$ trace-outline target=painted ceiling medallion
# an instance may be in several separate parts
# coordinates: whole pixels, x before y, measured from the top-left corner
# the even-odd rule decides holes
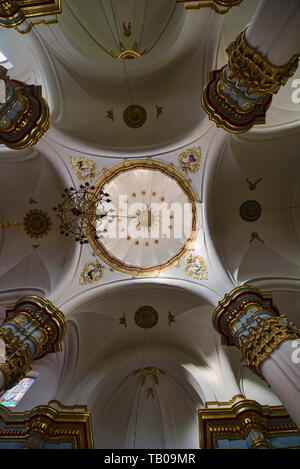
[[[98,262],[94,263],[92,262],[88,262],[84,267],[82,271],[79,283],[82,285],[86,285],[95,282],[99,280],[103,277],[104,269],[104,267],[100,264]]]
[[[198,231],[197,213],[198,207],[198,202],[196,194],[186,178],[171,165],[150,159],[138,159],[126,160],[103,172],[99,179],[94,183],[95,189],[95,196],[102,191],[110,193],[110,201],[98,208],[112,214],[110,222],[106,219],[95,221],[95,226],[85,232],[94,253],[113,269],[126,273],[134,277],[138,276],[157,275],[174,266],[189,253],[193,247]],[[101,231],[103,238],[96,237]]]
[[[24,229],[27,235],[33,238],[41,238],[47,235],[51,228],[52,223],[50,218],[47,213],[40,210],[30,210],[25,216],[23,221]]]
[[[99,174],[96,163],[95,162],[84,157],[75,157],[71,156],[70,159],[73,169],[79,179],[84,181],[89,180],[91,183],[95,177],[95,176]]]
[[[185,272],[186,274],[199,280],[208,280],[208,277],[206,265],[204,260],[203,257],[190,255],[186,262],[185,263]]]
[[[126,125],[132,128],[138,128],[142,126],[145,122],[147,117],[146,109],[139,105],[134,104],[129,106],[125,109],[125,110],[123,114],[123,118]]]
[[[201,155],[201,151],[200,147],[196,147],[196,148],[186,150],[180,154],[178,159],[181,168],[186,174],[191,173],[196,173],[198,170],[200,165]]]
[[[252,200],[248,200],[241,205],[240,210],[240,215],[243,220],[250,222],[256,221],[260,216],[261,214],[261,208],[260,204],[256,201]]]
[[[156,310],[153,307],[149,306],[142,306],[136,311],[135,316],[135,322],[139,327],[148,329],[153,327],[157,324],[158,320],[158,314]]]

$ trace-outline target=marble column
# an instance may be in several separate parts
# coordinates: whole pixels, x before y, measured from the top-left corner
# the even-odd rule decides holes
[[[63,313],[56,308],[50,301],[37,296],[27,296],[22,298],[14,305],[8,306],[6,312],[6,318],[0,329],[0,338],[4,341],[6,349],[6,361],[0,364],[0,391],[8,389],[14,386],[30,371],[33,361],[38,359],[52,352],[56,352],[61,350],[61,342],[65,335],[66,327]]]
[[[246,285],[236,288],[224,297],[213,313],[213,326],[222,337],[223,344],[233,345],[240,349],[244,363],[261,377],[266,380],[276,393],[296,424],[300,429],[300,411],[299,407],[300,387],[300,362],[297,358],[297,350],[300,346],[300,330],[283,315],[278,310],[272,299],[272,294],[259,291],[254,287]]]
[[[299,0],[291,0],[287,3],[280,0],[262,0],[250,24],[227,48],[228,62],[219,70],[212,71],[202,93],[202,104],[210,119],[214,121],[216,125],[232,133],[239,133],[249,131],[253,125],[265,123],[265,117],[273,97],[295,72],[298,66],[298,59],[300,50],[299,39],[300,4]]]

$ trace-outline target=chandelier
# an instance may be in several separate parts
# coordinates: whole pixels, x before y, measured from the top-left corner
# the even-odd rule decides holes
[[[112,222],[115,216],[111,213],[115,211],[112,209],[106,211],[103,204],[111,201],[108,193],[101,191],[96,195],[94,191],[95,187],[87,183],[80,185],[79,190],[72,187],[64,189],[64,193],[62,195],[63,201],[52,209],[57,212],[57,216],[60,222],[59,228],[61,234],[67,237],[71,235],[81,244],[89,243],[85,233],[93,232],[96,239],[103,239],[104,236],[98,233],[103,233],[108,230],[105,228],[96,232],[96,221],[102,221],[106,218],[108,222]]]

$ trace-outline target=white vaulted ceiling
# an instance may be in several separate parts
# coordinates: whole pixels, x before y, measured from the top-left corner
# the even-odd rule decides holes
[[[215,186],[211,188],[215,192],[214,202],[210,210],[217,249],[235,281],[239,283],[250,283],[257,278],[269,277],[298,278],[300,273],[299,228],[298,224],[299,216],[299,175],[300,170],[298,154],[298,134],[263,140],[248,139],[242,137],[230,138],[224,147],[215,179]],[[239,212],[240,207],[246,200],[255,200],[260,204],[262,212],[259,218],[255,221],[247,221],[242,219]],[[247,180],[253,183],[259,180],[255,188],[251,190]],[[259,238],[251,239],[251,233],[257,233]]]
[[[9,295],[13,299],[32,292],[46,297],[54,289],[66,273],[76,251],[74,243],[66,240],[60,235],[58,224],[52,214],[52,210],[64,188],[64,177],[60,166],[51,162],[50,154],[46,155],[34,148],[15,153],[1,154],[0,188],[1,208],[1,220],[9,221],[12,225],[8,229],[2,231],[0,274],[0,298],[5,298]],[[24,222],[25,216],[35,211],[46,213],[50,220],[49,232],[40,237],[36,237],[33,231],[26,232]],[[19,228],[13,225],[15,221],[20,223]]]
[[[227,46],[251,20],[258,1],[247,0],[224,16],[209,9],[187,10],[173,0],[65,0],[57,24],[36,26],[29,34],[21,35],[15,30],[0,29],[0,49],[14,65],[8,72],[11,78],[41,85],[51,111],[51,128],[33,149],[20,152],[0,148],[0,221],[21,219],[28,210],[36,208],[46,211],[53,222],[47,237],[34,241],[25,234],[23,227],[0,231],[0,306],[30,291],[48,298],[63,311],[68,322],[68,332],[60,358],[40,361],[38,372],[45,377],[36,381],[16,410],[25,410],[41,403],[41,395],[70,404],[87,404],[92,412],[96,447],[132,447],[134,433],[137,447],[144,447],[150,440],[153,447],[198,447],[196,410],[207,401],[225,401],[242,392],[265,404],[279,403],[265,384],[243,371],[239,351],[223,347],[211,323],[212,313],[219,300],[237,285],[248,283],[274,293],[275,303],[294,322],[297,318],[300,274],[299,237],[299,130],[300,116],[299,105],[290,100],[291,80],[274,98],[265,123],[242,135],[232,136],[209,121],[201,105],[201,93],[209,71],[225,64]],[[150,158],[178,171],[199,202],[199,232],[195,243],[179,262],[166,271],[136,278],[125,271],[115,269],[89,245],[77,246],[70,238],[61,237],[53,208],[59,201],[65,186],[79,187],[82,183],[69,157],[87,158],[96,165],[92,184],[115,167],[136,158]],[[164,243],[159,253],[152,249],[148,259],[128,241],[115,239],[112,247],[121,259],[139,265],[159,263],[181,247],[175,244]],[[128,194],[151,190],[173,198],[175,186],[156,174],[150,181],[135,174],[124,186],[111,183],[115,198],[121,191]],[[147,304],[158,310],[158,324],[150,330],[139,328],[134,321],[135,310]],[[140,41],[139,53],[147,48],[148,53],[135,59],[120,61],[106,52],[118,48],[118,34],[127,48]],[[129,128],[123,118],[123,112],[131,104],[138,104],[146,109],[146,121],[140,128]],[[141,387],[134,370],[150,366],[162,368],[166,374],[159,374],[159,383]],[[255,199],[262,207],[260,219],[247,223],[239,214],[241,203]],[[185,170],[180,163],[181,154],[197,150],[200,156],[194,171]],[[87,264],[101,264],[101,278],[85,283],[82,275]],[[131,36],[124,35],[122,22],[131,23]],[[189,258],[202,264],[190,269]],[[254,182],[260,180],[252,191],[247,180]],[[156,397],[146,395],[151,385]],[[123,313],[128,325],[119,324]],[[250,242],[253,231],[260,237]],[[169,312],[176,321],[169,324]],[[30,197],[38,202],[29,204]]]

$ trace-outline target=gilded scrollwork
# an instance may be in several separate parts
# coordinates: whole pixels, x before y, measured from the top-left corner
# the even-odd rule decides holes
[[[219,442],[225,443],[221,448],[242,448],[247,449],[268,448],[272,448],[289,447],[296,447],[289,441],[299,442],[300,433],[283,406],[261,406],[258,402],[244,398],[227,409],[219,406],[227,403],[217,403],[219,408],[199,409],[198,413],[199,419],[199,432],[201,440],[201,449],[220,449]]]
[[[196,255],[194,256],[191,254],[187,260],[186,260],[184,269],[186,274],[199,280],[208,280],[208,274],[206,264],[204,258],[200,256]]]
[[[29,345],[23,345],[10,356],[6,359],[8,360],[4,363],[0,364],[0,368],[3,373],[5,377],[5,389],[9,389],[16,385],[20,380],[24,378],[31,369],[32,358]]]
[[[6,361],[0,364],[0,369],[4,375],[5,379],[5,388],[8,389],[16,385],[21,379],[25,377],[26,373],[31,370],[32,357],[29,345],[24,343],[18,335],[14,333],[11,328],[0,328],[0,336],[4,341],[6,349]]]
[[[4,406],[0,406],[1,437],[7,442],[8,447],[24,449],[38,449],[59,448],[61,443],[66,443],[73,449],[91,449],[94,447],[91,415],[87,410],[86,406],[78,405],[70,406],[66,406],[57,401],[51,401],[46,405],[38,406],[29,411],[21,412],[12,412]]]
[[[103,276],[104,272],[104,268],[100,263],[96,262],[90,262],[86,263],[83,269],[80,278],[80,282],[79,280],[80,285],[86,285],[100,280]]]
[[[91,183],[93,180],[99,173],[97,166],[95,162],[84,157],[75,157],[71,156],[70,159],[73,169],[79,179],[85,181],[89,180]]]
[[[194,147],[196,148],[189,149],[185,151],[180,154],[178,160],[181,168],[186,174],[191,173],[196,173],[199,169],[201,158],[201,148],[199,147]]]

